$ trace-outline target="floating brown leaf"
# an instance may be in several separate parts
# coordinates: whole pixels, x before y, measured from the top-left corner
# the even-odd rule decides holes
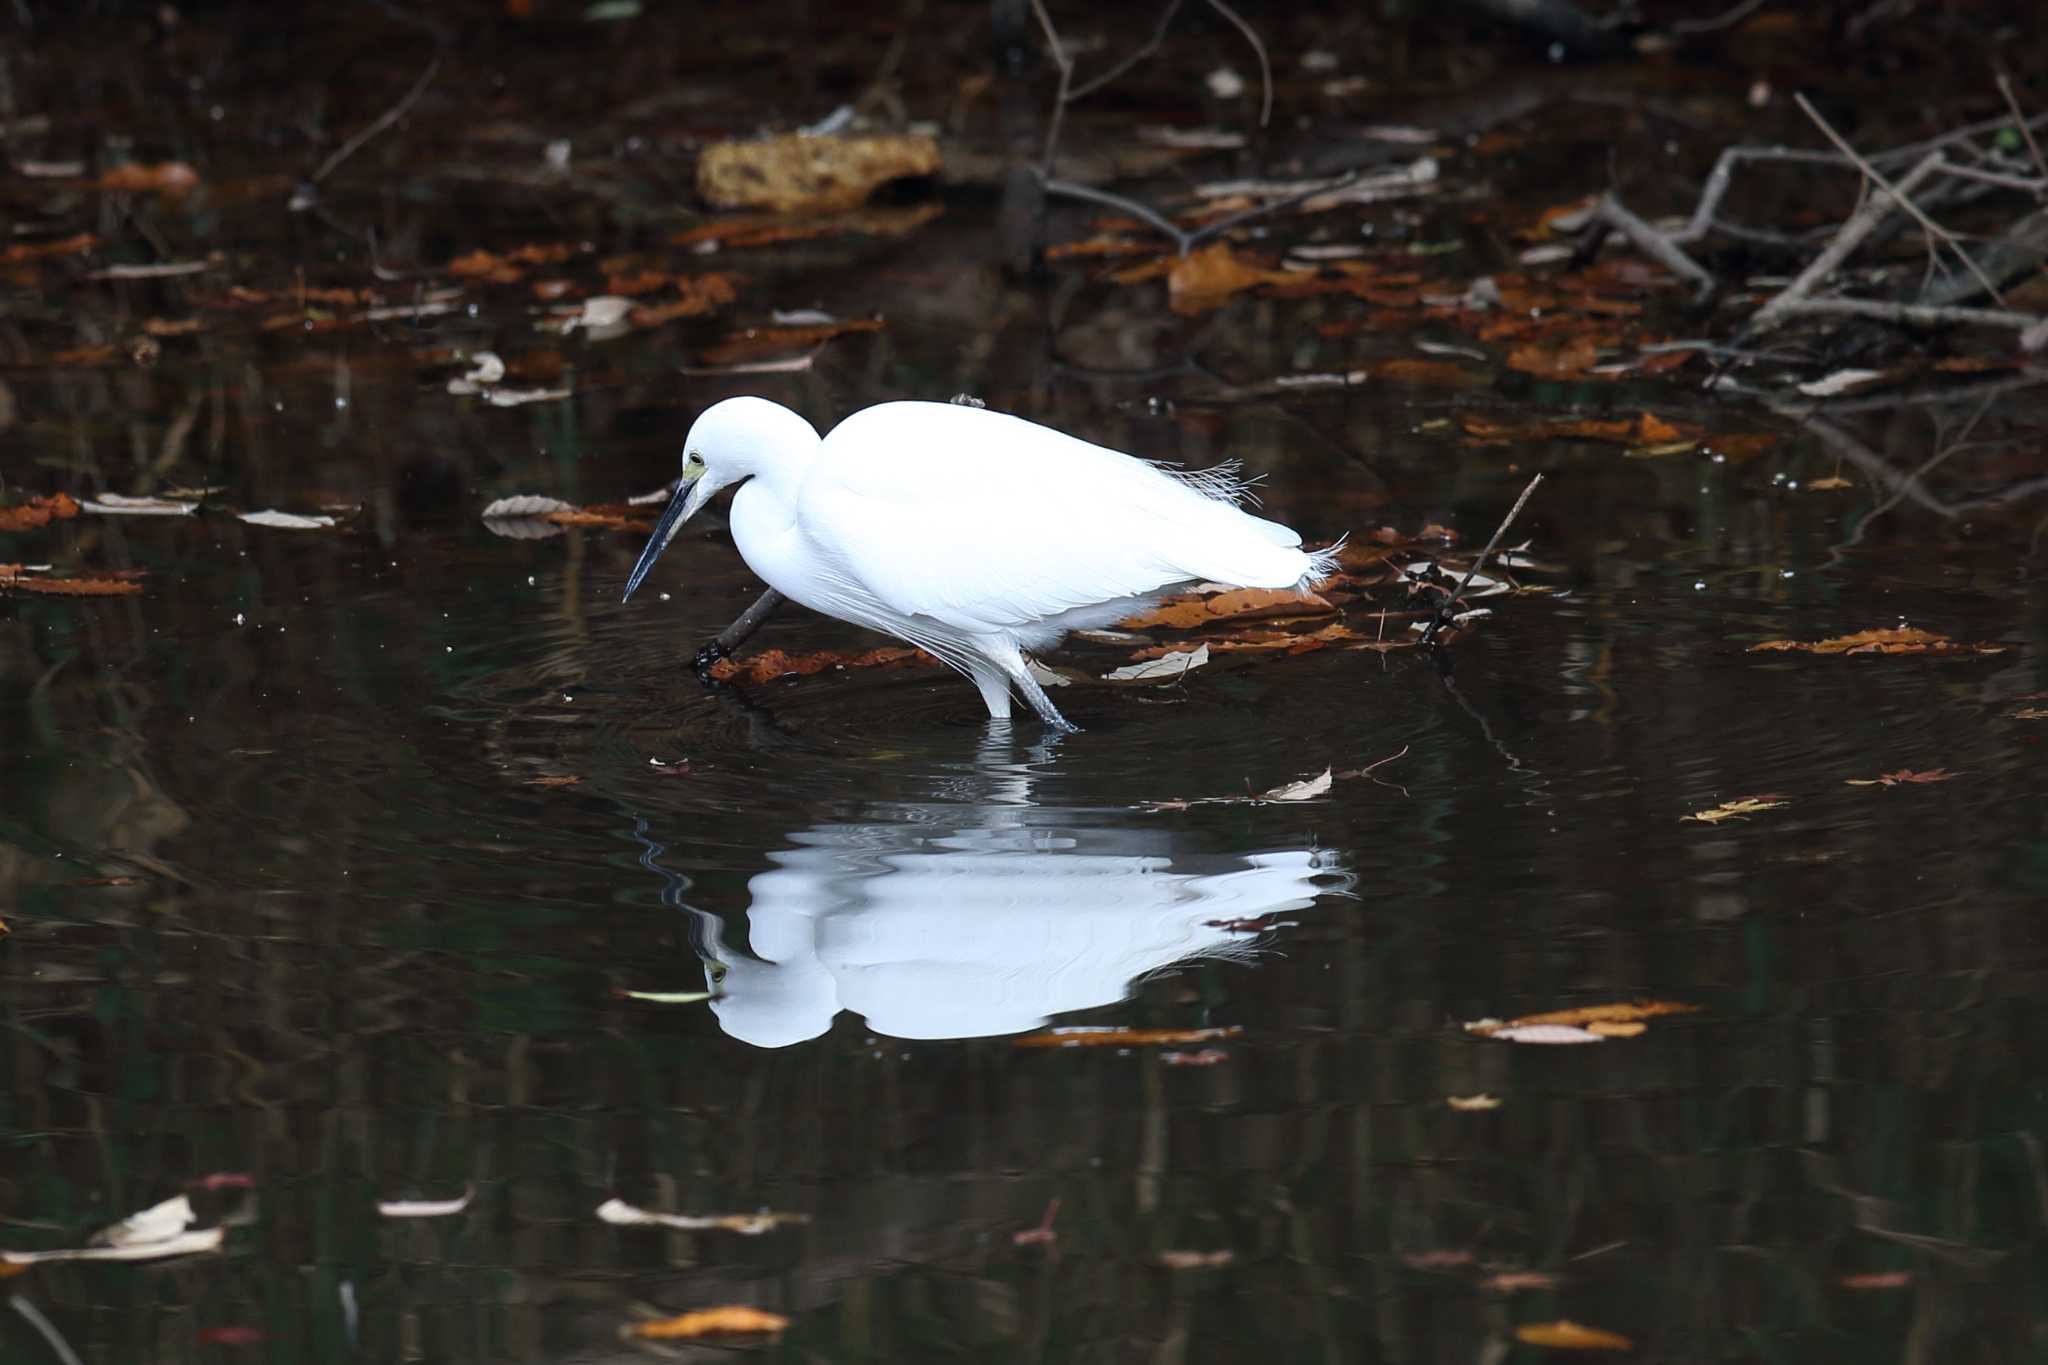
[[[1944,769],[1917,771],[1902,769],[1887,773],[1883,773],[1874,779],[1846,779],[1848,785],[1867,786],[1879,785],[1888,787],[1905,784],[1922,784],[1944,782],[1963,775]]]
[[[110,596],[139,594],[143,590],[140,582],[133,579],[112,577],[54,578],[26,573],[20,565],[0,564],[0,589],[52,596]]]
[[[873,208],[826,216],[793,218],[776,215],[740,215],[717,219],[674,234],[669,240],[670,245],[705,250],[749,248],[840,235],[895,237],[905,235],[943,214],[943,205],[934,203],[895,207]]]
[[[1467,1096],[1448,1096],[1446,1102],[1452,1110],[1462,1112],[1484,1112],[1499,1108],[1502,1102],[1498,1097],[1484,1093]]]
[[[1279,589],[1242,588],[1203,596],[1185,596],[1170,598],[1149,611],[1118,623],[1127,629],[1193,629],[1223,622],[1328,615],[1335,614],[1338,608],[1314,592]]]
[[[679,277],[674,281],[679,296],[671,302],[639,306],[632,309],[628,317],[635,327],[642,328],[657,326],[680,317],[705,315],[736,298],[736,292],[732,277],[723,273],[709,273],[693,277]]]
[[[1140,1029],[1109,1027],[1065,1027],[1022,1036],[1013,1040],[1013,1046],[1027,1048],[1128,1047],[1179,1045],[1239,1037],[1245,1032],[1239,1025],[1190,1029]]]
[[[190,165],[177,161],[158,163],[129,163],[115,167],[102,174],[95,183],[99,189],[113,191],[156,193],[172,196],[182,195],[196,188],[200,182],[198,174]]]
[[[682,1314],[671,1318],[635,1324],[626,1329],[628,1335],[645,1339],[671,1340],[740,1335],[779,1335],[789,1326],[790,1320],[782,1315],[746,1306],[722,1306]]]
[[[53,520],[69,519],[78,516],[78,503],[68,495],[61,493],[35,498],[28,502],[14,507],[0,509],[0,532],[19,532],[44,526]]]
[[[1524,1324],[1516,1327],[1514,1334],[1517,1340],[1525,1344],[1555,1349],[1627,1351],[1633,1349],[1634,1344],[1629,1338],[1607,1330],[1586,1326],[1566,1319],[1545,1323]]]
[[[1157,243],[1123,236],[1105,234],[1078,241],[1053,244],[1046,247],[1044,257],[1049,261],[1068,259],[1147,254],[1157,249]]]
[[[1557,1025],[1588,1027],[1598,1024],[1623,1024],[1672,1015],[1698,1012],[1699,1006],[1678,1002],[1658,1000],[1637,1001],[1573,1007],[1521,1016],[1509,1021],[1508,1026]]]
[[[1749,652],[1793,651],[1821,654],[1991,655],[2006,652],[2006,646],[1984,643],[1958,643],[1943,635],[1915,628],[1901,628],[1869,630],[1813,642],[1805,642],[1786,639],[1761,642],[1750,646]]]
[[[719,142],[703,148],[696,175],[700,194],[709,202],[722,208],[763,208],[785,213],[819,213],[852,208],[864,202],[872,191],[891,180],[936,176],[942,164],[935,139],[917,134],[850,137],[790,135],[777,137]]]
[[[1171,1050],[1160,1053],[1160,1060],[1166,1065],[1180,1067],[1207,1067],[1227,1062],[1231,1055],[1222,1049],[1205,1048],[1189,1052]]]
[[[719,681],[741,680],[762,683],[787,676],[810,676],[836,669],[885,667],[918,664],[936,664],[939,660],[921,650],[908,647],[878,647],[859,653],[826,651],[796,655],[777,649],[763,650],[740,659],[722,659],[709,670],[710,676]]]
[[[1175,313],[1186,315],[1197,314],[1218,307],[1236,293],[1263,284],[1296,283],[1299,278],[1296,272],[1267,269],[1236,256],[1227,244],[1219,243],[1191,252],[1172,263],[1167,272],[1169,305]]]
[[[567,788],[580,785],[583,779],[580,775],[566,774],[543,774],[526,779],[524,785],[553,789]]]

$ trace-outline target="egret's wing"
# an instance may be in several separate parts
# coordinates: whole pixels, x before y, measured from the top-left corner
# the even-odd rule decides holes
[[[896,613],[933,619],[961,631],[988,632],[1027,625],[1085,606],[1140,595],[1192,578],[1216,578],[1245,585],[1282,586],[1300,579],[1307,566],[1294,533],[1207,495],[1150,464],[1005,414],[946,404],[894,403],[863,410],[834,430],[800,501],[799,522],[820,553]]]

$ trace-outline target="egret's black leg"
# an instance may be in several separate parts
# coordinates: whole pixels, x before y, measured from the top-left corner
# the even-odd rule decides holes
[[[770,587],[713,641],[699,648],[693,657],[693,667],[701,674],[737,650],[786,599],[783,594]]]

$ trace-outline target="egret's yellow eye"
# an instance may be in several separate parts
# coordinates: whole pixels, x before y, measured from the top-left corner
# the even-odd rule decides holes
[[[685,462],[685,469],[694,472],[704,470],[705,464],[702,456],[695,452],[690,452],[687,456]]]

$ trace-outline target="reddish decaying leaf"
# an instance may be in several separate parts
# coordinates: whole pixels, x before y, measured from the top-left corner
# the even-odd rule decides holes
[[[25,1274],[31,1269],[31,1264],[20,1264],[8,1262],[0,1262],[0,1281]],[[4,926],[0,926],[0,935],[6,932]]]
[[[1404,1264],[1412,1269],[1435,1272],[1440,1272],[1458,1269],[1474,1264],[1476,1257],[1471,1249],[1455,1248],[1406,1253],[1401,1258]]]
[[[1749,652],[1792,651],[1829,655],[1840,654],[1994,655],[2006,652],[2006,646],[1984,643],[1959,643],[1946,636],[1916,628],[1873,629],[1809,643],[1787,639],[1765,641],[1750,646]]]
[[[1151,610],[1118,623],[1126,629],[1191,629],[1223,622],[1328,615],[1336,613],[1337,607],[1314,592],[1250,588],[1244,588],[1203,596],[1172,597]]]
[[[732,276],[722,273],[708,273],[690,277],[678,277],[675,281],[678,297],[669,302],[639,306],[631,310],[629,319],[635,328],[647,328],[660,325],[678,318],[708,314],[737,297]]]
[[[1239,1025],[1190,1029],[1140,1029],[1105,1027],[1078,1027],[1058,1028],[1014,1038],[1013,1046],[1026,1048],[1130,1047],[1190,1044],[1239,1037],[1245,1032]]]
[[[761,683],[788,676],[810,676],[836,669],[884,667],[917,664],[937,664],[939,660],[921,650],[907,647],[880,647],[859,653],[823,652],[794,655],[778,649],[763,650],[739,659],[722,659],[708,671],[718,682],[739,680]]]
[[[247,1325],[227,1325],[201,1329],[194,1336],[195,1343],[205,1345],[236,1346],[254,1345],[266,1340],[266,1334],[262,1329]]]
[[[791,1320],[780,1314],[745,1306],[732,1305],[688,1312],[671,1318],[634,1324],[626,1329],[627,1335],[645,1339],[672,1340],[738,1335],[778,1335],[789,1326]]]
[[[78,516],[78,503],[67,494],[59,492],[45,497],[39,497],[18,506],[0,509],[0,532],[18,532],[40,527],[53,520],[69,519]],[[5,567],[0,565],[0,573],[5,573]]]
[[[725,365],[807,350],[844,334],[880,332],[886,324],[882,318],[840,320],[823,324],[750,328],[737,332],[703,352],[700,359],[706,365]]]
[[[582,526],[645,533],[652,531],[652,523],[645,519],[641,509],[624,504],[596,504],[591,506],[555,509],[538,519],[565,526]]]
[[[543,774],[526,779],[524,785],[554,789],[572,787],[580,784],[584,780],[580,775],[566,774]]]
[[[0,564],[0,589],[52,596],[110,596],[139,594],[143,589],[140,582],[130,578],[99,577],[79,578],[56,578],[25,573],[19,564]]]
[[[1600,1350],[1625,1351],[1633,1349],[1634,1343],[1628,1338],[1617,1333],[1576,1323],[1569,1320],[1558,1320],[1554,1322],[1526,1324],[1515,1327],[1515,1339],[1525,1344],[1562,1350]]]
[[[1887,773],[1883,773],[1874,779],[1846,779],[1847,785],[1888,787],[1906,784],[1924,784],[1944,782],[1963,775],[1944,769],[1918,771],[1901,769]]]
[[[1046,246],[1044,257],[1049,261],[1067,259],[1145,254],[1157,250],[1157,243],[1118,235],[1102,234],[1083,240]]]

